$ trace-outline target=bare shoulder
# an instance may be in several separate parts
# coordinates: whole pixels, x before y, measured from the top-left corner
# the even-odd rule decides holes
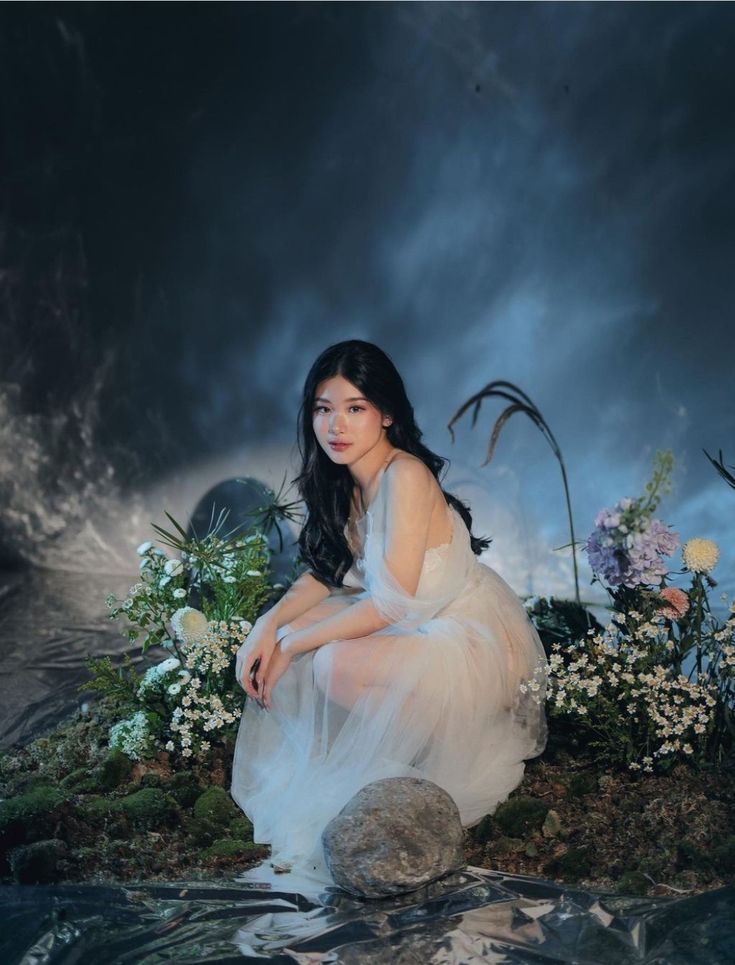
[[[424,462],[418,456],[402,451],[393,457],[385,472],[390,488],[399,487],[402,491],[407,490],[415,494],[431,494],[436,483],[434,476]]]

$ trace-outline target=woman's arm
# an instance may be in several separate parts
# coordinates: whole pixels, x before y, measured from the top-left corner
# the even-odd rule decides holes
[[[369,635],[387,626],[389,622],[379,614],[371,598],[367,598],[306,628],[289,633],[281,642],[281,649],[291,657],[317,648],[329,642],[339,639],[353,639]]]
[[[310,571],[305,571],[291,586],[279,601],[259,618],[257,622],[265,623],[276,629],[287,624],[318,604],[330,594],[330,589],[314,577]]]
[[[282,650],[290,656],[312,650],[336,639],[353,639],[369,635],[391,624],[399,611],[410,605],[417,591],[422,571],[433,497],[432,488],[435,484],[427,467],[418,460],[400,460],[386,471],[387,499],[386,531],[384,565],[394,584],[392,599],[388,604],[371,596],[302,630],[295,631],[284,638]]]

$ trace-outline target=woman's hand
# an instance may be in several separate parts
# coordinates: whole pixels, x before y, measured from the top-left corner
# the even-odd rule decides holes
[[[308,628],[303,630],[291,630],[283,636],[280,642],[280,646],[284,654],[288,654],[292,658],[313,649],[313,646],[309,644],[308,635],[309,631]]]
[[[276,636],[277,628],[272,624],[265,622],[256,622],[243,645],[239,648],[236,658],[236,678],[243,688],[248,696],[262,703],[262,687],[265,676],[276,645]],[[259,663],[253,675],[253,668],[257,660]]]
[[[276,645],[268,664],[262,688],[262,700],[266,710],[271,711],[271,702],[273,690],[277,682],[286,671],[291,663],[292,657],[291,653],[286,652],[279,641]]]

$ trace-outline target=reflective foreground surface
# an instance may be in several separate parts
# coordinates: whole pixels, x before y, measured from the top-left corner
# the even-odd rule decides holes
[[[637,898],[590,894],[547,881],[470,868],[413,894],[394,899],[362,900],[289,874],[275,876],[266,864],[227,884],[192,883],[103,886],[7,887],[0,889],[0,960],[6,965],[41,963],[96,963],[229,962],[258,958],[291,963],[544,963],[682,965],[731,963],[735,958],[735,888],[730,887],[686,898]]]

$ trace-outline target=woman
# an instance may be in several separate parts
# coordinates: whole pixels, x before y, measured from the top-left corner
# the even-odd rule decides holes
[[[317,358],[306,379],[299,419],[302,470],[296,481],[309,513],[298,542],[308,568],[275,606],[259,618],[237,657],[237,676],[248,696],[241,720],[233,765],[232,795],[254,824],[254,841],[272,845],[272,863],[303,869],[329,880],[319,841],[323,828],[362,786],[388,776],[416,776],[445,787],[457,803],[464,826],[472,826],[504,800],[523,778],[524,760],[540,754],[546,743],[544,700],[548,665],[540,639],[514,593],[498,574],[475,558],[490,542],[471,535],[472,515],[458,499],[442,489],[437,477],[445,461],[424,446],[401,378],[390,359],[376,345],[352,339],[329,347]]]

